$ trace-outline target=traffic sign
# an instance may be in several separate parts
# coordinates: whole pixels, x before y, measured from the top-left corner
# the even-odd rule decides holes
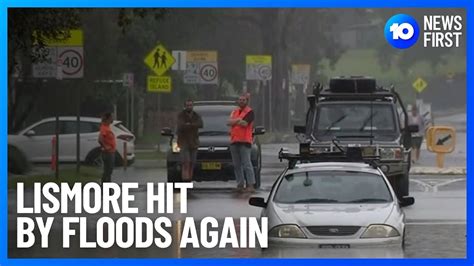
[[[412,85],[415,90],[419,93],[421,93],[427,86],[428,85],[427,82],[420,77],[414,81]]]
[[[271,80],[272,74],[272,60],[271,56],[261,55],[246,55],[246,80]]]
[[[83,37],[83,30],[70,30],[68,35],[65,33],[59,35],[58,39],[45,39],[45,44],[48,45],[35,51],[40,57],[45,58],[42,62],[33,64],[33,77],[38,78],[55,78],[59,79],[78,78],[82,78],[84,73]],[[33,33],[35,36],[36,32]]]
[[[122,82],[124,87],[127,87],[132,88],[134,84],[134,74],[132,73],[124,73],[123,76]]]
[[[218,84],[218,74],[217,51],[186,51],[186,70],[183,78],[185,84]]]
[[[147,56],[144,58],[144,62],[153,72],[159,76],[163,75],[175,62],[175,59],[163,45],[159,44],[149,52]]]
[[[83,65],[84,67],[83,48],[81,47],[58,47],[58,58],[62,63],[62,70],[64,78],[82,78],[84,70]]]
[[[186,51],[172,51],[172,55],[175,59],[176,60],[174,64],[172,66],[172,70],[178,70],[182,71],[186,70]]]
[[[147,79],[147,90],[148,92],[159,93],[170,93],[172,89],[172,81],[170,76],[148,76]]]
[[[74,29],[76,30],[69,30],[69,35],[64,32],[60,34],[59,35],[57,39],[47,39],[47,37],[44,41],[45,45],[50,46],[74,47],[83,46],[83,31],[79,29]]]
[[[310,68],[312,67],[308,64],[293,64],[292,67],[292,71],[291,80],[293,84],[301,84],[301,85],[305,84],[309,82],[310,72]]]

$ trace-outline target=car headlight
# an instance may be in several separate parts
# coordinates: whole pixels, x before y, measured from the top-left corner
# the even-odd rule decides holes
[[[174,153],[178,153],[180,152],[180,148],[177,143],[178,142],[173,141],[172,144],[172,152]]]
[[[361,238],[382,238],[395,237],[400,236],[399,232],[394,228],[392,226],[386,225],[370,225],[362,235]]]
[[[306,237],[300,228],[296,225],[278,225],[280,226],[276,226],[270,230],[269,235],[269,237],[286,238],[306,238]]]
[[[396,160],[403,159],[403,154],[401,148],[381,148],[380,151],[380,155],[381,159],[390,160]]]

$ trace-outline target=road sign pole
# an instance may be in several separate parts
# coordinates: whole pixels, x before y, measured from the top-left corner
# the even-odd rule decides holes
[[[269,123],[269,127],[271,132],[273,132],[273,125],[272,108],[272,102],[273,100],[272,95],[272,91],[271,80],[267,80],[269,81],[266,81],[267,88],[269,91],[268,111]]]
[[[80,116],[81,108],[80,110],[81,96],[81,89],[79,88],[77,88],[77,92],[76,111],[76,172],[79,177],[80,167],[80,162],[81,164],[80,155]]]
[[[134,123],[134,114],[135,112],[134,97],[135,99],[134,94],[135,93],[133,84],[130,85],[131,103],[131,115],[130,113],[131,121],[131,125],[130,125],[132,132],[135,132]]]
[[[56,180],[60,179],[59,178],[59,155],[60,157],[59,150],[59,142],[60,144],[59,135],[59,129],[60,131],[59,124],[59,100],[56,104],[55,119],[55,136],[56,140],[55,145],[55,167],[56,165],[55,176]],[[59,92],[58,83],[56,83],[57,87],[55,88],[56,96],[55,98],[58,99],[59,97]]]

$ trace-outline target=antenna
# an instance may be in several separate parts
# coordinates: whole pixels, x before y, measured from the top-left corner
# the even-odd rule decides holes
[[[372,96],[373,96],[373,92],[371,89],[371,98],[370,105],[371,111],[370,115],[371,119],[370,132],[371,135],[370,142],[371,147],[373,144],[373,102],[374,100]]]

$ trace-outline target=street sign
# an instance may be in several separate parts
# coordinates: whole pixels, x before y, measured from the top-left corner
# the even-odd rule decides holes
[[[74,47],[83,46],[83,34],[82,30],[78,29],[74,29],[76,30],[69,30],[69,36],[65,34],[67,33],[60,34],[57,39],[45,39],[44,41],[45,45],[50,46]]]
[[[160,76],[164,74],[167,70],[171,68],[171,66],[175,63],[175,59],[168,51],[163,45],[159,44],[149,52],[147,56],[145,57],[144,62],[156,75]]]
[[[172,88],[172,81],[170,76],[148,76],[147,79],[147,90],[148,92],[159,93],[170,93]]]
[[[35,51],[37,55],[43,57],[44,61],[32,65],[32,71],[33,77],[38,78],[52,78],[56,77],[57,73],[57,47],[43,47]]]
[[[299,84],[303,85],[309,82],[311,65],[307,64],[293,64],[292,67],[291,83],[295,84]]]
[[[218,74],[217,51],[186,51],[186,70],[183,78],[185,84],[218,84]]]
[[[40,63],[33,64],[32,69],[33,77],[38,78],[58,78],[62,79],[75,78],[82,78],[84,74],[83,36],[82,30],[70,30],[70,36],[67,38],[65,34],[57,40],[47,39],[45,41],[46,46],[34,51],[46,59]],[[61,61],[61,65],[57,64]],[[61,74],[57,72],[61,70]]]
[[[246,80],[271,80],[272,74],[272,60],[271,56],[261,55],[246,55]]]
[[[132,88],[134,83],[134,74],[132,73],[124,73],[123,76],[122,83],[123,81],[123,86],[126,87]]]
[[[420,77],[414,81],[412,85],[415,90],[419,93],[421,93],[427,86],[428,85],[427,82]]]
[[[62,70],[64,78],[82,78],[83,76],[84,68],[83,47],[58,47],[58,58],[62,63]]]
[[[175,59],[176,60],[174,64],[172,66],[172,70],[178,71],[177,70],[181,71],[185,71],[186,69],[186,51],[172,51],[172,55]]]

